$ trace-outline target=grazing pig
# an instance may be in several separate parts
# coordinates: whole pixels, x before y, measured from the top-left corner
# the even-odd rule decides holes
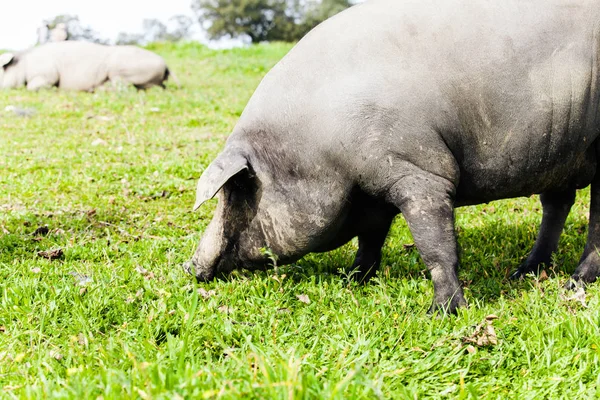
[[[39,46],[19,54],[5,53],[0,55],[0,88],[14,88],[24,86],[31,90],[55,86],[64,89],[90,91],[109,81],[121,81],[133,85],[139,89],[144,89],[154,86],[164,87],[164,81],[168,78],[170,73],[163,58],[147,50],[132,46],[107,46],[88,42],[70,41],[63,41]]]
[[[540,232],[534,248],[515,276],[537,270],[539,265],[550,262],[577,190],[591,184],[591,209],[587,244],[569,287],[595,281],[600,272],[600,176],[597,172],[600,119],[600,0],[402,0],[372,0],[348,9],[314,29],[267,74],[248,104],[222,152],[203,173],[198,183],[196,208],[218,193],[219,205],[186,269],[203,282],[235,268],[260,268],[269,263],[261,248],[269,248],[283,264],[293,262],[308,253],[332,250],[357,236],[359,245],[354,265],[362,281],[373,276],[380,262],[380,253],[394,215],[403,213],[421,256],[430,272],[435,292],[432,310],[441,309],[452,312],[466,304],[457,274],[458,261],[453,207],[540,193],[544,211]]]

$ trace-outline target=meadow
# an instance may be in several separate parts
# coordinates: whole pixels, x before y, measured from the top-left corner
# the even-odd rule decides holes
[[[201,285],[182,271],[212,215],[216,199],[192,213],[197,178],[223,146],[251,94],[267,71],[292,47],[277,43],[216,52],[196,44],[157,44],[149,47],[164,57],[183,85],[137,93],[134,89],[100,90],[95,93],[0,91],[0,398],[183,399],[251,398],[262,399],[412,399],[433,398],[484,399],[600,398],[600,284],[589,285],[585,298],[561,289],[584,249],[590,191],[580,190],[552,265],[539,276],[512,283],[507,278],[532,248],[541,217],[538,197],[507,200],[457,209],[456,218],[461,257],[460,276],[469,306],[454,316],[434,318],[427,314],[434,290],[403,219],[398,217],[385,244],[380,275],[367,285],[356,285],[349,270],[357,247],[356,240],[331,253],[308,255],[296,264],[259,272],[240,271],[223,280]],[[25,111],[26,116],[16,114],[11,106]]]

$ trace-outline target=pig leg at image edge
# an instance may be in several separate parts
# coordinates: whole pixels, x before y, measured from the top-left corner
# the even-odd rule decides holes
[[[600,249],[600,174],[597,173],[591,185],[591,195],[590,210],[587,241],[585,246],[584,251],[577,268],[565,286],[568,290],[583,286],[587,283],[595,282],[600,274],[600,257],[599,253]]]

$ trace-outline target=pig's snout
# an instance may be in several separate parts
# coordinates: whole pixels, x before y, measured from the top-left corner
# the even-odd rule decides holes
[[[185,273],[190,274],[191,276],[193,269],[192,271],[193,264],[192,260],[190,260],[182,264],[182,268],[184,269]]]
[[[185,272],[191,275],[195,276],[198,282],[208,282],[214,279],[215,273],[214,268],[204,268],[200,266],[194,258],[193,258],[183,264],[183,268]]]

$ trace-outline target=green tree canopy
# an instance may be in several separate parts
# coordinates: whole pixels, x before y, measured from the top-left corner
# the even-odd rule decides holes
[[[117,38],[116,44],[125,45],[143,45],[154,42],[177,42],[183,40],[190,39],[192,35],[192,29],[195,22],[193,19],[185,15],[175,15],[165,23],[157,19],[143,19],[143,29],[142,33],[134,33],[120,32]]]
[[[311,29],[322,21],[352,5],[349,0],[212,0],[193,0],[192,7],[196,12],[201,24],[205,27],[211,39],[218,39],[224,37],[233,37],[248,36],[252,42],[271,41],[297,41]]]

